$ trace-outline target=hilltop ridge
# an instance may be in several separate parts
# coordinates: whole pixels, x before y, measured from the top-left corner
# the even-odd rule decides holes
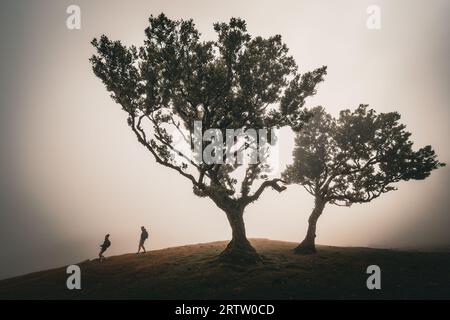
[[[319,298],[380,299],[393,298],[397,299],[414,298],[420,299],[435,298],[450,298],[450,252],[438,253],[410,252],[380,249],[344,247],[318,246],[318,253],[314,255],[297,255],[292,252],[295,243],[262,239],[251,239],[252,244],[263,257],[263,261],[257,265],[242,266],[220,263],[214,258],[226,247],[227,241],[196,244],[151,251],[145,254],[130,253],[122,255],[109,257],[101,264],[96,260],[86,261],[79,263],[81,270],[81,290],[67,290],[66,283],[67,275],[65,267],[42,271],[0,281],[0,298],[5,299],[23,298],[28,299],[172,299],[315,299]],[[382,271],[382,290],[367,290],[366,281],[369,276],[366,272],[367,267],[373,264],[379,265]]]

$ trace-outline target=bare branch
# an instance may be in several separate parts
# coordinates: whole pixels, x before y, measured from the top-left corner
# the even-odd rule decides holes
[[[266,188],[271,187],[275,190],[279,192],[285,191],[286,187],[287,186],[282,185],[278,185],[279,182],[284,183],[286,182],[281,179],[277,178],[276,179],[268,180],[264,181],[258,189],[257,189],[253,195],[249,196],[246,198],[246,202],[249,203],[256,201],[260,196]]]
[[[146,139],[145,133],[142,129],[137,127],[136,121],[134,116],[130,113],[131,121],[131,126],[132,130],[135,134],[139,142],[151,152],[155,159],[157,163],[161,164],[176,171],[183,176],[188,179],[196,186],[200,188],[201,186],[192,175],[185,172],[181,168],[161,159],[154,149],[151,146]]]

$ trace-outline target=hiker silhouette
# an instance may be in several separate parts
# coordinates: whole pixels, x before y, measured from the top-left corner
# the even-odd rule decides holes
[[[146,253],[146,250],[144,246],[144,243],[148,237],[148,233],[144,226],[142,226],[141,229],[141,234],[139,244],[138,250],[137,254],[139,254],[142,247],[144,253]]]
[[[103,255],[103,254],[111,244],[110,239],[109,241],[110,234],[107,234],[105,237],[103,244],[100,245],[101,251],[100,249],[99,258],[100,263],[101,261],[106,258]]]

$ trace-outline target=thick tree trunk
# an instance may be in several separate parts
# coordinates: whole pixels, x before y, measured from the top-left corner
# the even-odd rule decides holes
[[[256,251],[252,246],[248,240],[246,236],[245,226],[243,216],[243,209],[239,208],[231,208],[226,210],[226,214],[232,230],[232,240],[228,244],[224,251],[220,254],[219,259],[223,261],[235,263],[239,263],[243,264],[254,263],[260,261],[260,258]]]
[[[316,233],[316,227],[318,219],[322,213],[326,203],[320,198],[316,197],[315,202],[315,206],[308,220],[308,227],[306,236],[302,242],[294,249],[294,252],[300,254],[311,254],[316,253],[315,243]]]

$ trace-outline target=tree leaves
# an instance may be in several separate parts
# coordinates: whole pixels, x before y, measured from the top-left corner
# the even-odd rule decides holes
[[[203,131],[218,128],[224,137],[226,129],[270,129],[289,125],[298,130],[308,118],[309,114],[304,109],[305,99],[315,94],[317,85],[326,73],[326,66],[302,75],[297,73],[297,66],[279,34],[268,38],[257,37],[253,38],[247,31],[246,21],[232,17],[229,22],[213,24],[218,38],[214,41],[202,41],[192,20],[172,20],[163,14],[149,17],[149,25],[145,30],[145,39],[142,48],[128,47],[117,41],[113,41],[104,35],[91,41],[96,51],[90,60],[95,75],[101,79],[113,98],[128,114],[127,122],[139,140],[153,155],[158,163],[175,170],[193,182],[195,195],[210,196],[217,200],[229,196],[242,203],[254,201],[267,186],[281,191],[277,180],[267,180],[267,165],[261,163],[245,167],[240,191],[235,189],[238,184],[236,178],[232,176],[241,165],[195,163],[180,151],[175,143],[168,126],[185,136],[192,139],[196,121],[201,121]],[[257,179],[266,181],[251,195],[251,187]],[[224,141],[223,150],[227,148]]]
[[[366,105],[361,105],[353,111],[347,110],[341,111],[338,119],[332,118],[321,106],[311,110],[313,116],[296,138],[296,146],[293,153],[294,159],[293,165],[289,166],[284,174],[284,178],[289,183],[301,184],[308,192],[315,196],[335,204],[349,205],[353,203],[369,202],[382,194],[397,189],[392,184],[401,181],[424,179],[430,175],[431,171],[445,165],[439,162],[435,153],[431,146],[426,146],[416,151],[412,150],[413,143],[410,139],[411,135],[403,124],[399,123],[400,115],[395,112],[378,114]]]

